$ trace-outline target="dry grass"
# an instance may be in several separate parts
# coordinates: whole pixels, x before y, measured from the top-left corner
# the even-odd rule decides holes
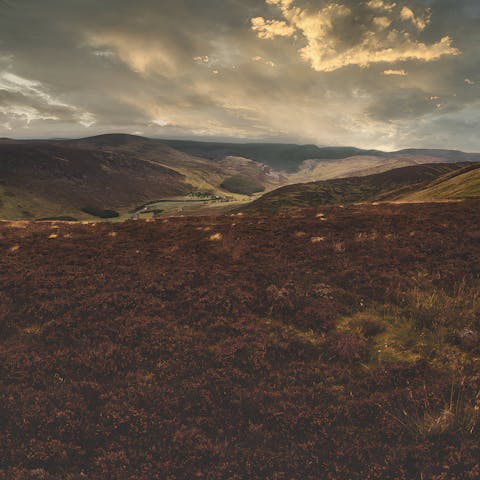
[[[355,241],[359,242],[370,241],[376,241],[378,238],[378,234],[375,230],[370,232],[360,232],[355,235]]]
[[[216,234],[212,234],[209,238],[210,241],[219,241],[223,240],[223,235],[220,233],[214,233]]]
[[[429,398],[429,393],[425,385],[421,401],[421,407],[416,411],[408,411],[405,407],[398,412],[386,412],[393,418],[413,436],[424,439],[434,439],[445,435],[468,436],[478,436],[480,429],[480,391],[470,391],[465,384],[465,378],[458,381],[452,380],[449,396],[439,405],[433,405]]]
[[[416,322],[419,328],[427,328],[433,331],[440,337],[444,337],[449,333],[456,333],[466,328],[477,328],[480,317],[480,280],[469,281],[463,279],[454,285],[450,292],[440,289],[434,289],[430,290],[417,286],[405,296],[404,301],[407,315]]]
[[[33,324],[33,325],[28,326],[23,329],[23,333],[29,335],[38,335],[41,333],[42,327],[42,326],[37,324]]]

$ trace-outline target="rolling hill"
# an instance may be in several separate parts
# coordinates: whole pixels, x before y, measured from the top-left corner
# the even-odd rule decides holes
[[[242,156],[266,164],[275,170],[290,173],[296,172],[305,160],[314,159],[326,159],[335,160],[360,155],[382,155],[382,152],[373,150],[367,151],[352,147],[319,147],[315,145],[282,144],[272,143],[224,143],[171,140],[162,140],[162,142],[176,149],[192,155],[197,155],[215,160],[228,156]]]
[[[288,179],[289,183],[301,183],[339,178],[360,177],[386,172],[393,169],[410,166],[439,163],[450,163],[445,158],[411,154],[394,154],[386,155],[381,156],[361,155],[333,161],[329,160],[307,160],[301,164],[298,171],[288,175]]]
[[[362,150],[349,147],[317,147],[313,145],[273,144],[233,144],[190,142],[154,139],[124,134],[107,134],[82,139],[29,141],[0,139],[0,219],[35,219],[57,217],[84,219],[92,218],[86,211],[112,210],[127,213],[137,206],[162,200],[185,200],[191,195],[201,198],[215,197],[232,202],[249,202],[261,192],[269,192],[283,186],[306,182],[373,175],[396,168],[429,163],[450,163],[462,160],[480,159],[480,155],[440,150],[408,150],[395,153]],[[348,188],[353,190],[346,196],[356,201],[364,200],[365,195],[356,190],[358,181],[349,181]],[[325,197],[329,202],[340,196],[335,191],[343,188],[341,183],[336,183],[332,198]],[[210,202],[203,210],[210,212]]]
[[[109,134],[77,140],[68,141],[67,143],[81,149],[91,149],[115,153],[119,152],[134,155],[144,161],[157,163],[174,170],[184,176],[187,183],[195,189],[208,190],[217,193],[225,193],[220,185],[226,178],[236,175],[241,175],[270,189],[279,185],[286,181],[279,175],[271,171],[269,167],[251,159],[233,156],[225,156],[215,161],[205,157],[188,154],[171,147],[159,140],[136,136],[121,134]]]
[[[421,201],[430,200],[453,199],[458,199],[480,197],[480,169],[478,165],[454,172],[450,175],[440,177],[438,180],[433,182],[425,188],[416,192],[400,197],[405,201]]]
[[[283,180],[278,174],[271,173],[268,167],[248,159],[232,157],[226,157],[217,162],[179,152],[157,140],[127,135],[104,135],[78,140],[48,141],[30,141],[0,140],[0,219],[31,219],[56,216],[70,216],[74,218],[89,218],[81,211],[87,206],[106,209],[126,209],[157,199],[182,197],[196,191],[204,191],[224,195],[233,193],[219,186],[228,178],[239,175],[247,181],[271,189],[282,184]]]
[[[362,202],[432,200],[455,199],[473,197],[478,194],[479,182],[480,164],[463,163],[453,164],[433,164],[412,166],[395,169],[387,172],[361,177],[355,177],[314,182],[286,186],[270,192],[243,208],[244,211],[268,213],[291,208],[304,208],[330,204],[345,204]]]
[[[366,150],[353,147],[319,147],[315,145],[282,144],[272,143],[223,143],[177,140],[162,140],[163,143],[183,152],[190,154],[212,159],[220,159],[226,156],[242,156],[265,164],[276,170],[292,174],[302,170],[305,160],[328,161],[359,157],[367,157],[380,163],[387,163],[393,159],[421,163],[466,162],[480,161],[480,153],[469,153],[453,150],[427,149],[409,149],[392,152],[384,152],[377,150]],[[426,161],[414,161],[423,157]],[[397,166],[406,166],[411,163]]]
[[[124,151],[112,151],[95,148],[79,148],[69,142],[10,142],[2,141],[0,145],[0,210],[2,218],[36,218],[40,216],[70,215],[78,216],[81,209],[89,205],[112,208],[126,207],[153,197],[182,195],[188,193],[191,189],[182,174],[165,166],[160,163],[144,159]]]

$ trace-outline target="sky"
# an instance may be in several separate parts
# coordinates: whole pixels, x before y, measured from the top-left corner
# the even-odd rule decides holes
[[[412,147],[460,149],[466,151],[480,151],[480,0],[135,0],[0,0],[0,137],[21,138],[84,137],[101,133],[118,132],[165,138],[311,143],[319,145],[348,145],[389,150]]]

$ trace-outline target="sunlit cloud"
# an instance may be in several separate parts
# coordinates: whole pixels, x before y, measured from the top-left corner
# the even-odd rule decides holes
[[[272,61],[264,58],[265,57],[260,56],[256,56],[252,58],[253,61],[262,63],[272,68],[276,66],[275,62]]]
[[[404,21],[409,21],[417,28],[421,31],[425,29],[430,20],[428,10],[423,17],[417,17],[413,11],[408,7],[404,6],[400,13],[401,19]]]
[[[386,2],[382,0],[369,0],[371,1],[367,2],[367,6],[372,9],[379,10],[389,11],[393,10],[396,6],[396,3],[392,3]]]
[[[408,75],[406,71],[404,70],[385,70],[383,73],[384,75],[389,76],[406,76]]]
[[[205,55],[206,56],[198,56],[194,57],[194,61],[198,64],[207,64],[211,61],[210,60],[209,56]]]
[[[252,30],[256,31],[259,38],[266,39],[272,39],[278,36],[283,36],[287,37],[293,35],[295,32],[295,28],[289,25],[284,21],[270,20],[266,20],[262,17],[258,17],[251,19]]]
[[[89,33],[87,36],[87,43],[92,47],[96,49],[106,49],[114,54],[134,72],[145,75],[153,71],[161,71],[165,73],[172,73],[176,71],[176,62],[173,56],[169,54],[168,50],[159,43],[154,43],[149,39],[134,35],[129,35],[119,32]]]
[[[381,17],[375,17],[373,20],[373,24],[377,27],[383,29],[389,28],[392,23],[392,20],[387,17],[383,17],[385,16]]]
[[[429,62],[445,56],[459,55],[460,51],[452,45],[453,41],[449,36],[445,36],[436,42],[427,44],[419,40],[411,30],[390,27],[395,22],[410,22],[418,32],[424,30],[430,20],[430,12],[426,9],[422,15],[417,15],[409,8],[405,6],[401,8],[395,4],[388,4],[379,0],[370,1],[365,7],[384,10],[384,15],[365,22],[363,33],[353,45],[345,47],[343,43],[345,32],[341,26],[346,22],[357,18],[353,9],[346,4],[330,3],[318,10],[306,9],[295,6],[295,0],[265,0],[268,4],[277,5],[285,20],[266,20],[262,17],[252,19],[252,30],[256,31],[259,38],[269,40],[279,36],[290,37],[296,35],[302,36],[306,45],[299,50],[300,56],[317,72],[331,72],[350,65],[366,67],[376,63],[394,63],[411,60]]]

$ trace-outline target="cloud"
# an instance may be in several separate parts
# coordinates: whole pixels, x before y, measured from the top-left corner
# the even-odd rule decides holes
[[[28,97],[36,97],[42,100],[47,104],[53,106],[57,106],[70,108],[70,106],[53,97],[45,91],[41,83],[37,81],[33,81],[19,76],[7,71],[0,73],[0,90],[13,93],[19,93]]]
[[[294,3],[295,0],[266,0],[266,3],[272,5],[277,5],[283,8],[287,8]]]
[[[253,61],[263,63],[268,66],[272,67],[272,68],[276,66],[274,62],[265,58],[261,56],[256,56],[252,58]]]
[[[420,41],[415,33],[425,29],[430,20],[430,10],[425,10],[422,15],[415,15],[411,9],[405,6],[401,7],[394,3],[386,3],[380,0],[372,0],[362,7],[331,2],[319,9],[304,8],[295,6],[295,0],[265,0],[268,4],[277,5],[285,20],[266,20],[262,17],[252,18],[252,28],[261,39],[272,39],[278,36],[301,36],[306,44],[299,51],[300,56],[317,72],[330,72],[352,65],[366,67],[378,63],[394,63],[412,60],[428,62],[447,56],[459,55],[460,51],[452,45],[452,39],[448,36],[444,36],[436,42],[429,44]],[[354,38],[345,38],[349,25],[356,25],[360,33]],[[369,9],[382,10],[385,15],[372,17],[365,12]],[[415,32],[399,26],[400,22],[410,22],[415,28]],[[364,18],[359,27],[359,18]]]
[[[167,49],[157,41],[152,43],[150,39],[134,34],[130,34],[119,32],[103,32],[101,33],[87,33],[87,43],[92,47],[106,49],[116,55],[120,60],[126,64],[135,72],[142,74],[147,74],[153,71],[159,71],[173,73],[176,71],[177,65],[174,57],[170,55]]]
[[[90,127],[96,122],[93,114],[62,101],[49,93],[43,84],[37,81],[25,78],[8,71],[4,71],[0,73],[0,113],[18,121],[23,121],[27,125],[36,120],[59,120],[63,117],[66,117],[85,127]]]
[[[408,75],[406,71],[404,70],[385,70],[383,73],[384,75],[389,76],[406,76]]]
[[[416,16],[412,10],[408,7],[404,6],[400,12],[400,16],[403,21],[411,21],[416,28],[421,31],[425,29],[430,20],[428,10],[423,18]]]
[[[70,2],[26,0],[15,2],[0,17],[0,72],[17,76],[3,78],[0,94],[0,136],[33,137],[85,136],[85,125],[91,125],[88,133],[135,132],[162,138],[208,137],[217,140],[275,141],[323,144],[352,144],[362,147],[390,148],[427,146],[480,150],[478,135],[479,105],[476,74],[480,68],[477,46],[480,42],[479,11],[476,0],[456,0],[454,9],[448,0],[165,0],[113,0]],[[407,7],[427,25],[421,31],[411,18],[402,19],[402,7]],[[407,72],[409,77],[383,75],[388,70]],[[253,31],[251,18],[264,19]],[[476,82],[475,86],[464,82],[465,78]]]
[[[389,28],[392,23],[392,20],[387,17],[383,17],[374,17],[373,20],[373,24],[377,27],[383,29]]]
[[[371,0],[367,3],[367,7],[372,8],[370,9],[389,11],[393,10],[396,6],[396,3],[389,3],[385,2],[382,0]]]
[[[270,20],[266,20],[262,17],[257,17],[251,19],[252,30],[257,32],[258,37],[262,39],[272,39],[278,36],[286,36],[284,37],[292,36],[295,32],[295,28],[289,25],[284,21]]]
[[[194,57],[194,61],[199,64],[207,64],[211,61],[210,60],[209,56],[205,55],[203,56],[198,56]]]

